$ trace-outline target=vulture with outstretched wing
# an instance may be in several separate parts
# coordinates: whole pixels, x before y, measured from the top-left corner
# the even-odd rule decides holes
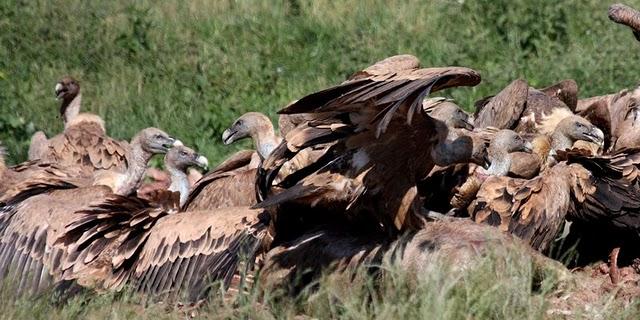
[[[297,229],[327,221],[356,221],[359,228],[388,235],[421,226],[420,205],[416,183],[427,175],[433,166],[473,161],[484,162],[484,141],[480,142],[471,134],[448,141],[449,132],[445,124],[427,115],[422,108],[422,101],[428,93],[450,87],[477,84],[481,79],[476,72],[468,68],[452,67],[447,68],[413,69],[394,71],[383,68],[368,70],[366,75],[361,74],[342,84],[304,97],[280,112],[284,114],[304,113],[315,118],[296,127],[264,162],[258,180],[259,193],[264,200],[258,207],[294,206],[281,215],[279,209],[273,220],[276,239],[286,239],[296,235]],[[303,149],[326,143],[334,143],[317,161],[289,175],[272,189],[272,184],[281,166]]]

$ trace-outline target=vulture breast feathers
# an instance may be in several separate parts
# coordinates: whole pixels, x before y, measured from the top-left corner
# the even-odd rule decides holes
[[[353,208],[361,208],[364,203],[377,218],[375,225],[382,225],[389,230],[402,230],[417,222],[407,214],[418,206],[416,182],[427,175],[434,164],[431,154],[439,139],[447,136],[445,124],[443,132],[438,133],[436,121],[423,112],[422,100],[431,92],[455,86],[472,86],[479,83],[481,77],[474,70],[460,67],[391,70],[385,67],[369,67],[342,84],[308,95],[282,110],[280,114],[291,114],[304,113],[313,118],[288,133],[284,140],[263,163],[257,181],[260,198],[265,200],[257,206],[266,207],[292,202],[314,207],[331,207],[349,211]],[[334,143],[316,161],[286,177],[272,190],[272,184],[281,166],[303,149],[327,143]]]

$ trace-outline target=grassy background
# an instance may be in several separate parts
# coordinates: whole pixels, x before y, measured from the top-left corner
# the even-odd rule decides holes
[[[636,320],[640,309],[640,301],[634,301],[625,307],[615,297],[617,291],[586,293],[590,279],[580,274],[559,282],[559,275],[549,270],[537,272],[533,270],[531,256],[503,247],[487,253],[487,255],[452,264],[450,258],[434,254],[416,278],[396,268],[384,263],[385,274],[378,283],[366,277],[351,277],[351,273],[323,277],[314,283],[316,289],[302,292],[297,298],[292,298],[277,290],[264,291],[258,288],[231,299],[223,300],[221,292],[213,292],[205,304],[197,309],[177,307],[175,303],[153,303],[126,292],[94,295],[79,295],[61,305],[46,296],[34,299],[14,299],[10,292],[0,290],[0,319],[176,319],[190,319],[194,314],[196,319],[289,319],[300,320],[323,319],[352,319],[356,320],[375,319],[436,319],[440,320],[467,319],[521,319],[525,320],[560,319],[621,319]],[[367,270],[357,269],[358,276],[367,274]]]
[[[9,149],[13,163],[25,160],[30,134],[39,129],[52,136],[63,129],[53,91],[56,80],[69,73],[82,81],[84,110],[104,116],[110,135],[125,140],[144,127],[158,126],[206,154],[213,165],[241,146],[223,147],[220,141],[221,131],[245,111],[260,110],[275,118],[274,112],[295,98],[341,81],[358,69],[392,54],[410,53],[419,57],[425,66],[461,65],[477,69],[484,76],[481,86],[445,92],[469,109],[477,98],[492,94],[519,76],[540,87],[568,77],[579,82],[582,97],[608,93],[638,84],[640,48],[628,29],[607,21],[607,3],[595,0],[577,0],[536,2],[524,0],[471,1],[373,0],[340,2],[323,0],[315,1],[157,1],[0,0],[0,139]],[[446,318],[545,318],[547,306],[545,292],[531,293],[531,271],[509,263],[510,277],[495,279],[495,268],[490,265],[480,268],[471,279],[460,276],[452,280],[447,273],[437,272],[416,290],[394,286],[371,305],[362,294],[343,295],[344,286],[322,286],[311,304],[291,303],[256,305],[254,296],[234,308],[214,304],[203,312],[210,318],[238,317],[271,319],[305,313],[318,317],[389,318],[396,316]],[[162,306],[141,307],[135,302],[110,295],[89,301],[78,299],[62,307],[51,306],[47,299],[11,301],[10,297],[0,295],[0,318],[132,318],[137,317],[184,318],[180,313],[166,313]],[[637,308],[609,310],[612,302],[604,296],[603,317],[633,318]],[[628,1],[629,5],[640,7],[640,0]]]
[[[606,14],[608,4],[593,0],[546,1],[542,3],[523,0],[477,1],[370,0],[349,2],[284,0],[280,1],[151,1],[5,0],[0,2],[0,138],[9,147],[11,163],[25,160],[30,136],[37,129],[53,135],[62,130],[53,93],[55,81],[69,73],[82,81],[84,110],[104,116],[111,136],[127,140],[143,127],[158,126],[206,154],[213,165],[241,146],[223,147],[220,141],[221,132],[239,115],[250,110],[264,111],[275,119],[274,112],[293,99],[340,81],[355,71],[377,60],[397,53],[410,53],[419,57],[425,66],[463,65],[477,69],[484,78],[478,88],[453,90],[449,93],[467,108],[475,100],[498,90],[516,77],[526,78],[533,86],[543,86],[565,78],[577,79],[583,97],[611,92],[635,85],[640,71],[638,44],[627,29],[608,21]],[[630,5],[640,6],[640,1],[629,1]]]

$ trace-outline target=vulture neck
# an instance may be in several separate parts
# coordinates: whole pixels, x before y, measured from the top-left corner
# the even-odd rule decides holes
[[[574,141],[558,130],[555,130],[551,138],[552,142],[551,143],[551,151],[555,153],[556,151],[561,150],[570,149],[572,146]]]
[[[62,113],[64,124],[65,122],[65,129],[71,120],[72,120],[80,113],[81,101],[82,98],[80,92],[70,101],[63,101],[62,104],[61,109],[65,111]]]
[[[492,162],[487,170],[487,174],[497,176],[505,176],[508,174],[511,164],[511,157],[508,153],[504,152],[497,152],[495,153],[489,152],[489,160]]]
[[[131,149],[128,159],[128,165],[123,182],[115,193],[122,195],[129,195],[138,187],[146,171],[148,161],[152,158],[153,154],[144,150],[142,146],[142,137],[136,136],[131,143]]]
[[[251,134],[251,136],[256,146],[256,148],[262,160],[266,159],[270,154],[280,143],[280,138],[276,136],[273,126],[269,121],[268,125],[265,125],[264,129]]]
[[[171,183],[168,190],[174,192],[180,192],[180,207],[182,207],[186,202],[188,196],[189,190],[189,182],[188,175],[183,171],[173,166],[167,166],[167,170],[169,171],[170,175]]]

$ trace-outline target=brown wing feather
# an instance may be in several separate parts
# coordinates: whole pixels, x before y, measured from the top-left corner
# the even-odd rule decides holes
[[[573,111],[575,111],[577,106],[578,100],[578,86],[575,80],[570,79],[566,79],[559,82],[548,87],[539,90],[545,94],[552,97],[557,97],[561,101]]]
[[[214,281],[221,280],[228,285],[243,255],[252,260],[265,239],[266,228],[261,217],[262,211],[249,209],[245,207],[236,207],[205,211],[193,211],[162,217],[151,230],[140,252],[136,257],[131,276],[133,282],[140,291],[158,295],[162,294],[179,295],[186,293],[189,300],[194,301],[203,297]]]
[[[257,166],[252,161],[257,155],[256,151],[244,150],[236,153],[227,159],[213,170],[205,175],[193,185],[189,193],[187,200],[183,206],[184,210],[208,210],[222,207],[245,206],[250,206],[256,203],[255,188],[255,177],[257,173]]]
[[[529,87],[526,81],[521,79],[517,79],[511,83],[496,95],[490,98],[485,98],[483,103],[477,104],[480,109],[476,110],[474,122],[474,126],[479,128],[494,127],[501,129],[512,129],[521,116],[526,105]]]
[[[0,239],[0,280],[11,279],[17,286],[17,294],[27,292],[36,293],[48,288],[61,280],[62,264],[67,253],[65,247],[54,245],[55,238],[64,230],[64,226],[76,218],[74,212],[107,195],[111,191],[105,187],[90,187],[86,188],[67,190],[57,190],[31,197],[14,206],[5,223]]]
[[[91,184],[91,179],[76,178],[80,175],[80,169],[72,167],[65,167],[55,164],[38,161],[28,161],[7,169],[5,172],[0,183],[0,203],[5,203],[11,201],[15,201],[15,197],[20,194],[26,195],[28,193],[31,195],[37,194],[36,190],[40,189],[47,190],[47,186],[55,189],[55,185],[64,188],[74,186],[87,186]]]
[[[211,210],[217,208],[240,206],[251,206],[257,203],[255,189],[255,181],[257,168],[244,170],[236,170],[228,172],[209,173],[202,178],[192,189],[188,198],[183,207],[185,211],[204,210]]]
[[[142,245],[158,220],[167,215],[176,213],[179,208],[179,193],[165,190],[158,190],[150,196],[149,200],[136,197],[128,197],[112,194],[99,203],[94,203],[91,207],[77,212],[74,220],[65,226],[65,231],[57,236],[56,243],[68,249],[67,254],[62,264],[63,276],[65,280],[73,279],[83,286],[90,287],[101,287],[111,289],[119,289],[127,280],[126,276],[134,262],[130,258],[141,249]]]
[[[640,230],[640,191],[638,187],[638,177],[640,165],[640,149],[628,149],[613,155],[597,157],[575,153],[567,155],[574,168],[574,178],[572,182],[572,190],[576,199],[569,217],[573,219],[589,223],[626,230]]]
[[[571,176],[567,166],[560,164],[542,173],[539,177],[530,180],[526,180],[506,177],[490,177],[483,184],[477,194],[477,198],[469,209],[470,216],[477,222],[497,226],[500,230],[514,234],[527,242],[534,248],[538,250],[546,250],[557,234],[570,205],[571,196],[568,181]]]
[[[84,176],[91,176],[95,170],[109,170],[116,169],[122,171],[126,168],[127,164],[126,156],[129,148],[126,142],[117,141],[107,136],[100,124],[92,122],[83,122],[69,127],[61,134],[50,139],[48,151],[41,157],[44,161],[56,163],[67,166],[77,166],[81,168]]]

